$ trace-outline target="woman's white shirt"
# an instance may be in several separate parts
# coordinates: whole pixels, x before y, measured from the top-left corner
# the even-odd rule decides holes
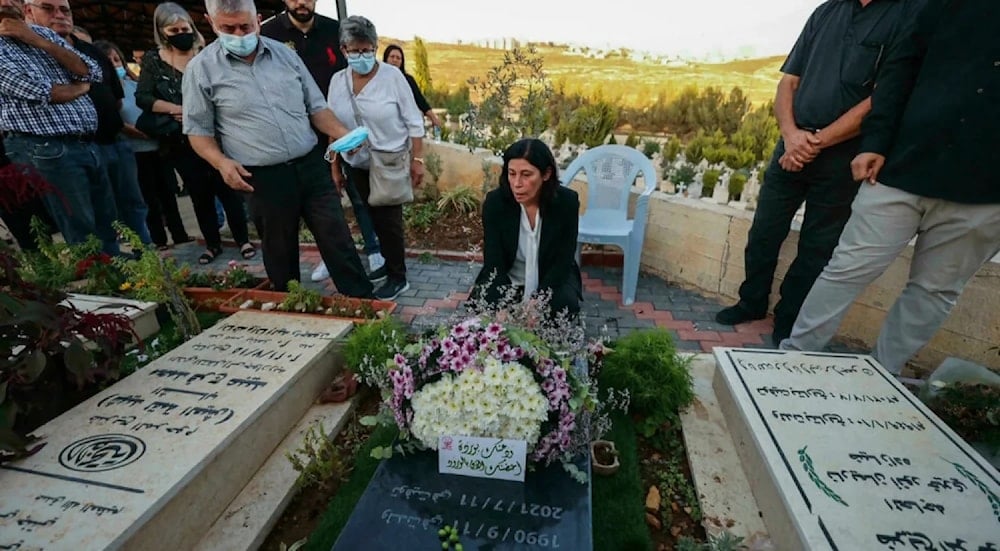
[[[538,253],[542,221],[540,212],[536,211],[534,228],[532,228],[526,211],[522,204],[521,209],[517,255],[508,275],[513,285],[524,286],[523,301],[527,301],[538,288]]]
[[[355,98],[362,122],[369,130],[368,142],[371,148],[378,151],[395,152],[408,147],[409,139],[424,136],[423,116],[416,104],[411,90],[402,73],[394,66],[377,61],[378,71]],[[349,131],[357,126],[350,96],[353,92],[352,69],[348,68],[338,72],[332,77],[328,91],[328,106]]]

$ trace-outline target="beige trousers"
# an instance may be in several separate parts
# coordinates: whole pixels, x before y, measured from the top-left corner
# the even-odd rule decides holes
[[[880,332],[874,352],[876,359],[889,371],[898,374],[912,356],[927,344],[949,314],[965,285],[981,266],[1000,251],[1000,204],[970,205],[923,197],[881,184],[863,184],[852,205],[852,214],[830,261],[811,289],[792,329],[791,336],[779,345],[783,350],[821,351],[836,333],[848,309],[859,294],[873,281],[881,275],[913,238],[917,236],[907,284],[889,312]]]

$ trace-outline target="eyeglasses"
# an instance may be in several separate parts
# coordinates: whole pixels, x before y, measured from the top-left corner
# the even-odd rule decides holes
[[[53,14],[57,10],[62,14],[66,16],[71,15],[72,11],[69,6],[55,6],[51,4],[39,4],[29,3],[29,5],[37,7],[49,14]]]
[[[353,60],[357,60],[362,58],[369,59],[373,59],[375,55],[375,50],[371,48],[366,49],[356,50],[345,50],[348,59]]]

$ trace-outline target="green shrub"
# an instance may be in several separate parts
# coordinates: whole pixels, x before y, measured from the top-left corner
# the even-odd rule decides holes
[[[425,203],[412,203],[404,206],[403,211],[405,225],[408,229],[423,230],[429,228],[439,218],[439,212],[435,202],[427,202]]]
[[[733,173],[728,183],[729,199],[732,201],[739,201],[744,189],[746,183],[748,179],[746,173],[742,171],[740,171]]]
[[[721,174],[719,170],[713,169],[705,170],[702,181],[703,185],[702,190],[702,197],[710,197],[714,194],[714,189],[720,178]]]
[[[663,329],[651,329],[634,332],[620,339],[613,345],[613,352],[606,357],[601,377],[606,389],[627,390],[631,397],[629,409],[631,414],[636,414],[644,418],[640,426],[643,433],[647,436],[654,434],[664,423],[677,421],[680,410],[688,406],[694,399],[692,380],[688,367],[690,360],[679,356],[670,333]]]
[[[627,137],[624,145],[627,147],[634,148],[638,146],[640,142],[639,138],[634,132],[630,132]]]
[[[617,145],[617,141],[615,136],[613,132],[612,132],[607,142],[607,144],[612,145]]]
[[[404,327],[398,319],[387,317],[382,319],[363,324],[356,325],[354,329],[344,343],[342,350],[344,357],[346,368],[359,375],[366,380],[381,380],[387,360],[391,359],[397,350],[402,348],[405,343],[406,332]]]
[[[692,183],[696,174],[694,167],[692,165],[685,163],[680,166],[672,172],[669,179],[676,185],[682,184],[687,185]]]
[[[664,162],[669,162],[674,160],[683,148],[681,141],[676,136],[672,136],[663,146],[662,149]]]
[[[725,135],[721,131],[717,131],[710,134],[703,131],[699,130],[695,137],[690,140],[685,149],[685,155],[688,161],[695,164],[700,163],[704,158],[710,162],[721,162],[721,156],[715,161],[708,159],[708,154],[714,154],[718,150],[726,146],[726,141]]]
[[[568,117],[564,116],[556,127],[556,143],[561,144],[567,141],[572,144],[585,144],[589,147],[595,147],[604,143],[607,136],[612,133],[618,118],[618,108],[607,102],[596,100],[587,103],[572,112]]]
[[[642,149],[643,153],[647,158],[652,159],[655,154],[661,152],[661,147],[660,143],[654,140],[644,140],[642,144]]]
[[[462,186],[443,192],[437,202],[437,208],[441,211],[452,211],[461,214],[470,214],[479,210],[480,202],[474,191],[470,187]]]

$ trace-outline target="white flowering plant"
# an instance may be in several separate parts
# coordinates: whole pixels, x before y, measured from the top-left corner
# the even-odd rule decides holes
[[[513,321],[501,323],[490,316],[474,316],[446,326],[399,350],[386,363],[386,376],[381,387],[383,402],[379,417],[368,422],[379,421],[396,426],[401,434],[395,449],[404,452],[436,448],[441,436],[468,436],[526,440],[530,465],[545,465],[560,461],[577,479],[586,480],[586,475],[577,469],[572,461],[585,450],[590,440],[591,415],[598,410],[597,393],[590,383],[590,366],[598,365],[606,350],[600,341],[585,344],[572,352],[551,345],[534,331],[521,328]],[[385,458],[392,455],[392,447],[373,450],[373,456]]]

